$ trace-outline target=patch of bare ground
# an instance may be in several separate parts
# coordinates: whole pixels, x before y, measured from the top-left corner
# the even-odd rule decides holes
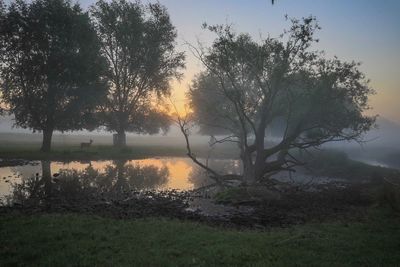
[[[317,190],[302,190],[297,187],[287,187],[279,192],[279,197],[265,198],[251,196],[251,200],[244,199],[240,202],[232,202],[226,201],[223,205],[209,199],[207,201],[218,208],[220,212],[212,213],[207,213],[207,209],[191,209],[190,206],[195,198],[191,192],[168,191],[160,192],[139,192],[132,191],[109,195],[104,193],[91,192],[87,194],[71,195],[58,195],[54,192],[42,199],[29,199],[23,203],[15,203],[9,207],[0,207],[0,213],[18,213],[29,214],[52,213],[73,213],[88,214],[123,219],[131,219],[147,217],[165,217],[202,222],[213,225],[242,228],[257,228],[284,227],[311,222],[334,221],[351,221],[363,219],[367,209],[377,201],[377,197],[372,192],[376,191],[377,186],[369,184],[356,184],[350,185],[327,184],[317,186]],[[237,194],[241,190],[255,194],[250,188],[241,187],[235,189]],[[258,189],[257,194],[262,196],[262,189]]]

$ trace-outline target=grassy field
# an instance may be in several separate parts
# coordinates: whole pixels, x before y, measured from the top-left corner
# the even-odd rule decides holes
[[[34,145],[28,146],[0,147],[0,158],[7,159],[20,159],[41,160],[45,159],[58,160],[87,160],[110,159],[128,159],[141,158],[153,156],[184,156],[185,152],[184,148],[177,147],[157,146],[129,146],[123,149],[112,147],[114,146],[108,145],[94,146],[89,148],[83,149],[77,146],[68,145],[66,146],[54,146],[51,152],[46,153],[39,151],[40,146]]]
[[[39,160],[96,160],[119,159],[133,159],[160,156],[186,156],[186,148],[182,146],[154,145],[131,145],[124,148],[117,148],[110,145],[99,145],[88,148],[82,149],[78,146],[71,145],[57,146],[53,146],[52,151],[46,153],[40,151],[40,146],[35,144],[17,146],[19,145],[10,146],[0,145],[0,158],[5,159],[16,159]],[[219,150],[215,150],[213,154],[214,156],[222,158],[231,158],[238,154],[234,150],[229,148],[227,149],[224,148]],[[208,148],[204,146],[193,147],[193,149],[199,157],[207,157]]]
[[[204,266],[224,265],[229,266],[397,266],[400,261],[400,217],[388,210],[374,208],[370,213],[366,221],[345,223],[338,222],[304,225],[286,229],[276,228],[266,232],[250,230],[241,231],[232,229],[222,229],[191,222],[184,222],[162,219],[120,220],[109,219],[91,216],[73,215],[5,215],[0,218],[0,266],[26,265],[43,266]]]
[[[393,177],[400,177],[400,171],[396,169],[371,165],[366,163],[351,159],[344,152],[335,150],[325,150],[321,151],[315,151],[312,156],[307,156],[301,159],[307,162],[307,166],[311,169],[313,174],[321,176],[340,177],[351,181],[355,181],[365,179],[379,179]]]
[[[19,145],[8,146],[0,145],[0,158],[5,159],[16,159],[39,160],[59,160],[63,161],[74,160],[96,160],[119,159],[134,159],[159,156],[160,157],[179,157],[186,156],[187,151],[185,147],[181,146],[153,145],[143,145],[131,145],[124,148],[117,148],[110,145],[99,145],[88,148],[82,149],[78,146],[71,145],[61,146],[53,146],[52,151],[47,153],[39,151],[40,146],[36,145]],[[238,154],[232,149],[227,149],[223,148],[219,150],[214,150],[213,155],[220,158],[231,158]],[[204,146],[192,147],[198,157],[207,156],[208,148]]]

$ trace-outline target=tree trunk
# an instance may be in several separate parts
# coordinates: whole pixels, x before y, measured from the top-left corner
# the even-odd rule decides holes
[[[251,154],[245,152],[243,156],[242,155],[243,169],[243,182],[246,184],[254,184],[256,180],[255,174],[255,170],[254,165],[252,161]]]
[[[261,180],[264,174],[265,160],[266,160],[264,155],[265,145],[265,130],[266,126],[265,123],[266,117],[262,116],[260,125],[258,127],[257,132],[255,137],[256,149],[256,156],[254,164],[254,179],[257,181]]]
[[[122,130],[117,131],[117,139],[115,143],[114,142],[114,146],[119,147],[125,147],[126,145],[126,137],[125,130],[121,129]]]
[[[48,209],[51,205],[52,189],[52,182],[51,169],[51,165],[50,161],[41,161],[42,171],[42,179],[44,187],[44,197],[43,201],[45,201],[45,204]]]
[[[254,176],[256,181],[260,181],[264,176],[265,172],[265,166],[266,164],[264,160],[262,160],[262,161],[257,158],[254,165]]]
[[[117,177],[116,176],[117,179],[115,184],[114,187],[116,191],[116,192],[120,193],[124,192],[124,190],[128,189],[127,183],[127,179],[125,175],[126,167],[125,169],[126,160],[115,160],[114,163],[116,169]]]
[[[53,130],[52,128],[48,128],[44,130],[43,131],[43,139],[41,149],[42,152],[49,152],[51,148],[51,142],[52,138]]]

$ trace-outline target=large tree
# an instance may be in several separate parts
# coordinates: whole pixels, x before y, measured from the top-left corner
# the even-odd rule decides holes
[[[310,47],[315,40],[314,33],[319,28],[313,16],[300,20],[292,20],[291,28],[279,38],[268,38],[256,43],[248,34],[235,34],[229,26],[204,26],[218,35],[209,49],[194,48],[195,53],[204,64],[206,70],[196,77],[190,90],[189,97],[193,113],[202,133],[220,137],[214,139],[214,143],[233,142],[238,145],[243,166],[243,178],[245,182],[250,183],[262,181],[278,171],[286,170],[293,171],[294,166],[302,164],[293,154],[293,150],[317,147],[327,142],[346,140],[360,140],[363,133],[369,129],[374,122],[374,117],[365,116],[363,112],[368,109],[367,98],[373,91],[358,68],[358,63],[341,61],[337,59],[325,59],[322,53],[311,51]],[[271,133],[273,124],[283,125],[279,141],[271,145],[267,138]],[[195,159],[189,147],[187,121],[180,119],[181,128],[188,142],[189,156]],[[222,175],[210,169],[214,176]]]
[[[128,2],[124,0],[115,0],[108,2],[100,0],[91,10],[98,34],[102,43],[102,52],[109,64],[108,76],[110,86],[106,105],[102,109],[102,117],[108,130],[118,132],[118,141],[116,145],[124,146],[126,141],[125,132],[150,133],[148,134],[158,133],[160,129],[168,130],[169,124],[168,116],[157,105],[161,98],[169,94],[170,90],[170,82],[172,78],[180,78],[179,70],[184,67],[184,54],[175,51],[175,41],[177,34],[166,9],[158,3],[154,4],[143,5],[138,2]]]
[[[89,16],[81,10],[78,4],[73,5],[67,0],[36,0],[32,2],[15,1],[2,11],[2,16],[0,22],[0,72],[2,103],[9,112],[15,115],[15,122],[17,126],[43,132],[42,151],[50,151],[52,135],[54,130],[64,131],[95,127],[92,113],[106,91],[105,83],[101,81],[101,76],[105,69],[105,62],[100,53],[100,45],[95,31],[90,22]]]

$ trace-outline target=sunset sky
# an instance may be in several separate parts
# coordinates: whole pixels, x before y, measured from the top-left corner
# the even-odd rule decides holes
[[[187,67],[184,80],[180,83],[174,83],[175,98],[183,104],[184,93],[194,75],[202,69],[201,65],[188,50],[184,43],[189,42],[195,44],[198,39],[208,45],[214,37],[201,29],[201,25],[204,21],[210,24],[232,23],[239,32],[249,32],[258,40],[260,35],[278,36],[289,23],[284,19],[285,13],[290,17],[303,17],[311,14],[316,16],[322,29],[318,34],[320,41],[315,48],[325,50],[329,57],[335,55],[344,60],[353,60],[362,62],[361,68],[371,81],[370,85],[377,90],[377,94],[371,98],[370,104],[374,108],[371,113],[380,115],[400,123],[400,1],[394,0],[379,1],[375,0],[356,0],[352,1],[344,0],[277,0],[273,6],[269,0],[201,0],[160,0],[160,2],[168,8],[172,20],[178,31],[179,49],[187,51]],[[84,7],[89,5],[93,1],[81,0]]]

